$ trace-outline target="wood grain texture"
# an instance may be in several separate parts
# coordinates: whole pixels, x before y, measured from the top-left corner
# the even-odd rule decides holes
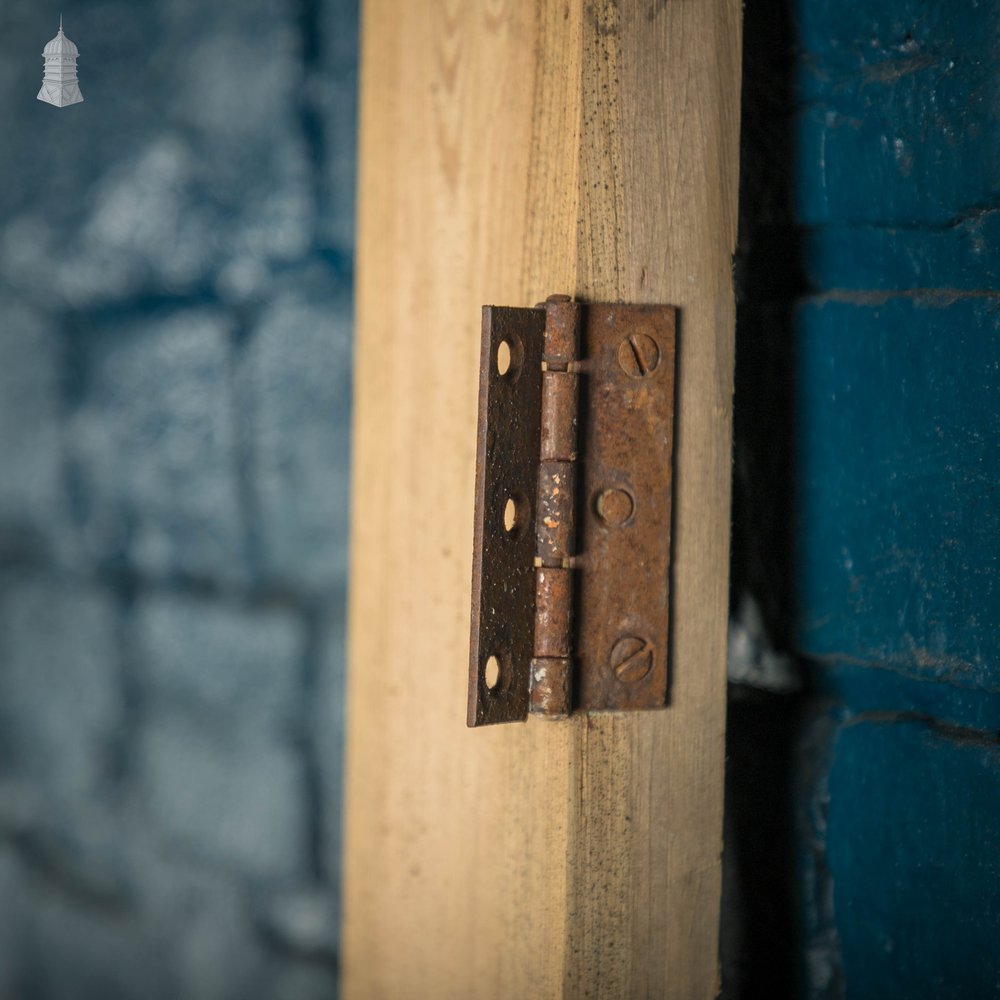
[[[348,782],[345,861],[344,988],[346,997],[714,997],[716,990],[724,741],[733,306],[730,266],[736,216],[740,25],[737,0],[541,1],[370,0],[364,10],[349,680]],[[679,305],[671,707],[665,711],[467,730],[465,718],[480,305],[530,305],[557,290],[593,298]]]

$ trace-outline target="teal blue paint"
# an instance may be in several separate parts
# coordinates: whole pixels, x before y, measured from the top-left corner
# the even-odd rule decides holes
[[[931,677],[963,687],[1000,688],[1000,551],[1000,300],[981,298],[915,300],[897,297],[881,303],[826,301],[801,305],[798,317],[798,386],[799,643],[801,651],[815,658],[887,664],[919,677]]]
[[[1000,838],[1000,811],[996,795],[1000,786],[1000,749],[962,733],[939,731],[922,723],[854,720],[843,725],[837,734],[828,782],[829,799],[826,860],[830,876],[846,996],[854,998],[905,998],[909,1000],[967,1000],[1000,996]]]
[[[953,225],[930,229],[900,227],[832,226],[806,230],[802,235],[803,264],[807,283],[814,289],[844,291],[871,290],[884,291],[907,290],[926,290],[931,293],[974,292],[1000,288],[1000,208],[971,216]]]
[[[796,154],[792,195],[796,259],[805,289],[791,308],[791,352],[794,356],[796,643],[809,665],[811,700],[797,750],[802,990],[811,1000],[936,999],[1000,997],[1000,168],[1000,0],[792,0],[798,45],[789,118]]]
[[[802,50],[797,78],[799,162],[796,187],[797,217],[806,224],[843,223],[944,225],[994,202],[1000,193],[1000,173],[994,168],[1000,154],[1000,84],[995,55],[1000,26],[1000,7],[992,0],[955,3],[894,0],[830,0],[818,3],[800,1],[797,5]]]
[[[838,662],[812,667],[807,674],[813,693],[855,713],[873,713],[934,720],[942,725],[976,731],[991,739],[1000,737],[1000,691],[966,687],[908,674],[889,664],[872,662],[861,664]]]

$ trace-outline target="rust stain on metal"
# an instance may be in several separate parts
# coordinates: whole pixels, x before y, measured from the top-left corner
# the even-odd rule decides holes
[[[537,310],[487,307],[483,311],[477,450],[471,642],[467,723],[471,726],[520,720],[527,718],[535,612],[535,510],[540,441],[541,367],[545,315]],[[515,532],[504,529],[504,510],[509,499],[520,500],[522,514]],[[486,666],[491,655],[500,663],[499,681],[491,687],[487,682]],[[511,359],[503,375],[497,364],[501,344],[507,344]]]
[[[469,699],[469,725],[524,719],[529,711],[550,718],[563,718],[575,707],[590,711],[656,708],[666,705],[673,442],[675,311],[671,306],[585,305],[555,295],[535,309],[484,308],[481,382]],[[504,531],[503,509],[509,499],[515,499],[517,529]],[[485,664],[493,655],[500,664],[500,679],[492,687],[485,681]],[[509,369],[501,375],[495,360],[501,343],[509,348]]]
[[[562,564],[572,559],[575,549],[579,377],[568,370],[578,357],[582,306],[563,296],[551,296],[544,305],[546,318],[544,334],[540,442],[538,493],[539,519],[536,530],[536,585],[535,658],[531,673],[530,712],[549,718],[565,717],[572,707],[572,634],[575,572]]]
[[[577,444],[578,374],[550,369],[542,373],[541,445],[543,460],[574,461],[577,455]]]
[[[625,683],[635,683],[644,679],[653,665],[653,651],[647,640],[639,636],[624,636],[618,640],[612,648],[610,658],[610,666],[617,678]]]
[[[588,306],[582,347],[589,364],[586,414],[581,426],[579,556],[582,567],[576,584],[578,624],[575,636],[577,706],[588,711],[662,708],[667,701],[670,547],[673,449],[675,310],[671,307],[596,304]],[[645,651],[625,668],[612,657],[613,649],[627,637],[644,637]],[[620,365],[622,342],[637,345],[644,373],[630,350],[634,364]]]
[[[564,658],[572,655],[571,623],[572,619],[573,571],[565,568],[544,566],[536,569],[536,613],[534,629],[534,656],[542,658]]]
[[[532,660],[531,675],[530,708],[531,713],[550,719],[566,718],[571,712],[571,679],[573,664],[571,657],[564,658],[536,658]]]
[[[631,333],[620,342],[618,350],[618,357],[619,365],[625,373],[634,378],[642,378],[652,374],[659,365],[660,357],[659,344],[655,338],[643,333]]]
[[[565,485],[575,473],[571,462],[543,462],[539,465],[537,502],[538,520],[536,527],[536,555],[546,565],[560,565],[563,559],[569,558],[573,553],[575,530],[575,511],[572,491]]]
[[[620,488],[606,489],[598,495],[596,502],[597,513],[606,524],[614,526],[626,523],[631,516],[635,508],[635,503],[628,491]]]
[[[568,295],[554,295],[549,297],[544,305],[546,316],[545,341],[543,358],[549,368],[564,368],[578,357],[580,303],[572,301]]]

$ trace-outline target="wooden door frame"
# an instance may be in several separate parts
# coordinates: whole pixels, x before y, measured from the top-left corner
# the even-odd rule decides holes
[[[363,10],[357,315],[350,600],[343,978],[346,997],[714,997],[717,991],[724,755],[734,309],[731,263],[736,231],[741,25],[740,0],[367,0]],[[605,715],[468,730],[465,721],[480,305],[530,305],[557,291],[592,300],[671,303],[679,306],[670,705],[665,711]]]

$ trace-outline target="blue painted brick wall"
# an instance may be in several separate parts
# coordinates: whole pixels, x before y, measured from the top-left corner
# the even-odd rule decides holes
[[[0,998],[305,1000],[335,995],[339,901],[340,792],[357,46],[357,12],[354,0],[257,0],[204,4],[184,0],[72,2],[62,8],[67,34],[79,45],[83,104],[59,110],[37,101],[44,45],[55,33],[61,8],[12,0],[0,8],[0,517]]]
[[[751,75],[749,120],[754,139],[774,135],[757,198],[744,206],[753,245],[743,285],[742,372],[737,385],[737,475],[749,481],[762,470],[787,491],[784,509],[737,484],[737,552],[766,569],[733,569],[769,616],[772,633],[799,658],[799,684],[779,773],[793,797],[789,846],[797,853],[791,920],[777,940],[798,953],[794,975],[774,992],[826,1000],[905,997],[911,1000],[1000,996],[1000,650],[996,634],[1000,613],[1000,308],[997,262],[1000,248],[1000,76],[997,64],[1000,2],[795,0],[747,5],[748,22],[783,32],[769,86]],[[748,542],[755,510],[774,544],[763,553]],[[755,434],[746,421],[758,414],[772,436]],[[766,995],[767,971],[758,967],[755,985]]]
[[[756,0],[746,5],[741,218],[737,346],[733,631],[727,799],[727,907],[723,941],[728,995],[846,1000],[994,997],[1000,989],[1000,656],[996,627],[1000,617],[1000,417],[1000,275],[1000,81],[996,61],[1000,3],[908,0]]]

